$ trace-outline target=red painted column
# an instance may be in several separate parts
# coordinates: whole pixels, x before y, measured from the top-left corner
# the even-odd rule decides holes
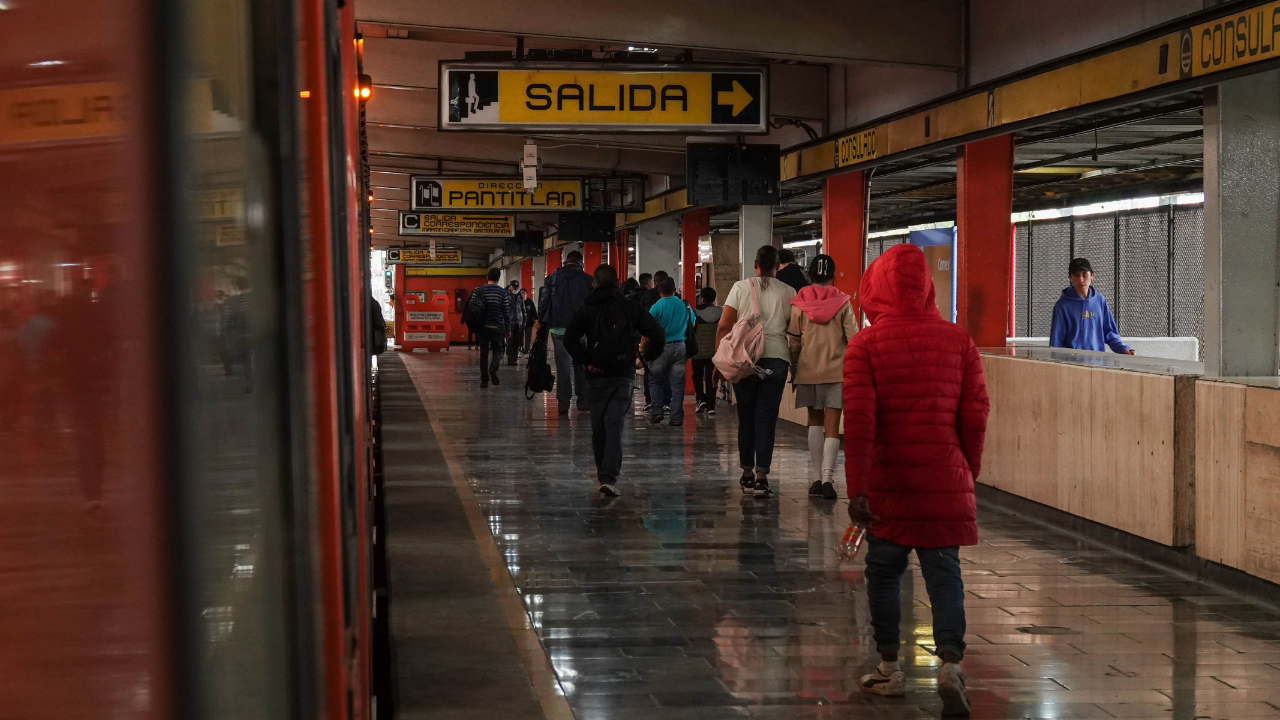
[[[546,262],[545,273],[548,276],[562,265],[562,250],[559,248],[550,250],[545,253]]]
[[[850,296],[853,309],[857,313],[860,308],[859,290],[865,257],[866,173],[861,170],[827,177],[824,182],[822,210],[823,240],[824,253],[831,256],[835,262],[837,274],[833,284],[840,290]]]
[[[681,242],[682,274],[680,285],[682,297],[692,305],[696,306],[695,276],[699,255],[699,238],[710,233],[710,210],[706,208],[698,208],[683,215],[681,219]]]
[[[595,270],[599,265],[601,260],[601,247],[604,243],[596,242],[582,242],[583,264],[583,270],[589,274],[593,274]]]
[[[610,252],[610,263],[615,269],[621,282],[627,278],[628,270],[626,259],[629,234],[628,229],[624,228],[615,229],[614,240]]]
[[[967,329],[979,347],[1004,347],[1008,336],[1009,305],[1011,300],[1009,289],[1012,266],[1012,236],[1013,142],[1011,134],[965,144],[957,163],[957,322]]]
[[[533,267],[532,258],[525,258],[520,265],[520,276],[521,288],[526,290],[532,293],[533,277]]]

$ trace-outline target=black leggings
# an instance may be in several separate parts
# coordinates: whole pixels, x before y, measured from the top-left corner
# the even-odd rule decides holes
[[[713,381],[713,377],[715,368],[711,359],[694,359],[692,363],[692,376],[697,404],[706,403],[709,409],[714,409],[716,400],[716,389]]]

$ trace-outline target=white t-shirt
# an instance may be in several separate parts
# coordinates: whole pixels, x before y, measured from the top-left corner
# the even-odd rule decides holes
[[[765,338],[763,358],[775,358],[790,361],[790,352],[786,335],[790,314],[790,302],[796,293],[794,289],[776,278],[753,278],[746,280],[740,280],[733,285],[723,305],[736,309],[740,318],[751,312],[751,282],[767,282],[767,288],[762,287],[759,293],[759,303]]]

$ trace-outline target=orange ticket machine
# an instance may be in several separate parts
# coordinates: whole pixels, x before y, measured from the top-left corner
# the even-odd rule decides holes
[[[459,267],[430,267],[396,264],[394,268],[393,293],[396,300],[395,316],[395,343],[403,350],[437,350],[453,344],[465,344],[468,340],[468,330],[462,319],[462,312],[471,292],[486,281],[487,268]],[[416,322],[409,319],[409,311],[417,313],[432,313],[428,317],[443,319]],[[435,340],[417,339],[417,333],[432,333]],[[412,325],[420,325],[419,329],[407,329]],[[446,338],[443,342],[438,337],[441,332]],[[408,301],[411,295],[414,300],[411,306]]]

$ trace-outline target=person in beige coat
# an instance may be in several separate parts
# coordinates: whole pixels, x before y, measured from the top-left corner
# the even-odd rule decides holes
[[[840,447],[839,424],[842,408],[843,357],[848,343],[856,331],[856,319],[847,295],[831,285],[836,273],[834,259],[820,253],[811,263],[809,273],[812,285],[802,288],[791,301],[788,335],[797,408],[808,408],[808,430],[812,481],[808,495],[834,501],[838,497],[833,482]]]

